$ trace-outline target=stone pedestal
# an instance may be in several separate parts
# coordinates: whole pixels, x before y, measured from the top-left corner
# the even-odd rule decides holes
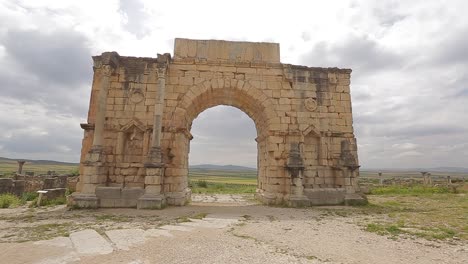
[[[83,179],[81,191],[80,193],[72,193],[69,203],[72,207],[89,208],[96,208],[100,207],[99,203],[99,199],[96,195],[96,188],[101,185],[105,185],[107,178],[107,169],[104,164],[104,154],[102,146],[93,146],[87,155],[84,163],[83,170]]]
[[[167,202],[168,205],[181,206],[188,204],[191,200],[191,189],[187,188],[180,192],[173,192],[165,193],[166,198]]]
[[[278,193],[274,193],[266,191],[259,189],[258,188],[254,197],[262,203],[268,205],[280,205],[284,203],[285,197],[282,195],[278,195]]]
[[[73,207],[84,208],[99,208],[99,200],[98,198],[95,194],[79,193],[76,192],[69,196],[69,200],[68,202],[69,206]]]
[[[165,169],[162,163],[154,163],[148,162],[144,164],[146,168],[145,185],[145,191],[144,195],[139,198],[137,204],[137,209],[163,209],[166,205],[166,197],[162,194],[162,190],[164,174]]]
[[[304,194],[304,188],[302,178],[302,171],[301,173],[300,171],[298,176],[292,179],[291,194],[288,203],[289,206],[294,207],[305,207],[310,205],[310,201],[309,200]]]
[[[166,205],[166,199],[164,195],[160,195],[150,194],[146,193],[138,199],[137,206],[138,209],[161,209],[165,207]]]
[[[365,195],[357,193],[346,193],[344,200],[345,205],[366,205],[368,202],[367,197],[366,199]]]

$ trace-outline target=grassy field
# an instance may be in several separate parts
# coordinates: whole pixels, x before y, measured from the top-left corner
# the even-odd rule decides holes
[[[255,193],[257,184],[257,178],[256,171],[225,171],[213,170],[195,169],[191,169],[189,173],[189,182],[193,193]]]
[[[52,164],[36,162],[26,162],[23,167],[23,172],[33,172],[36,174],[45,174],[49,171],[54,171],[59,174],[63,174],[68,173],[77,172],[78,168],[78,165],[72,164]],[[0,174],[6,176],[14,174],[18,170],[18,165],[16,161],[12,160],[0,159]]]
[[[358,223],[365,230],[396,239],[403,237],[420,237],[431,240],[443,240],[447,239],[468,241],[468,182],[459,182],[459,188],[452,188],[441,185],[433,187],[426,187],[419,184],[410,186],[396,185],[383,186],[377,185],[370,185],[369,204],[365,206],[359,206],[346,209],[342,207],[317,207],[318,210],[323,210],[339,217],[345,217],[351,214],[359,219]],[[189,173],[189,183],[193,193],[207,193],[240,194],[255,193],[257,185],[257,178],[256,171],[250,171],[191,169]],[[76,169],[76,166],[68,165],[51,165],[26,163],[23,171],[33,171],[37,173],[44,173],[50,170],[63,173]],[[414,172],[384,172],[383,177],[388,178],[410,178],[421,179],[420,173]],[[8,173],[16,170],[16,161],[4,162],[0,161],[0,173]],[[364,183],[367,179],[375,179],[379,177],[377,172],[362,172],[361,176]],[[449,175],[461,178],[468,176],[464,174],[446,173],[432,173],[433,177],[445,177]]]
[[[385,179],[394,178],[402,178],[411,179],[411,178],[415,179],[419,178],[420,180],[422,176],[420,172],[412,171],[382,171],[382,175],[381,177]],[[431,173],[431,177],[436,178],[445,178],[450,175],[453,179],[460,178],[467,178],[468,180],[468,173],[456,172],[429,172]],[[380,178],[380,176],[378,176],[378,171],[360,171],[360,177],[363,178]]]
[[[421,185],[410,186],[401,186],[397,185],[373,187],[368,197],[370,203],[366,206],[356,207],[352,210],[345,210],[341,208],[327,209],[339,216],[345,216],[350,213],[356,215],[361,219],[359,223],[365,230],[390,237],[395,239],[402,236],[413,236],[420,237],[430,240],[439,240],[450,239],[468,241],[468,183],[454,190],[443,186],[433,187],[425,187]],[[257,181],[256,172],[234,172],[207,170],[197,170],[189,172],[189,178],[193,193],[255,193]],[[410,178],[421,179],[421,174],[416,172],[384,172],[383,177],[388,178]],[[454,178],[468,177],[462,173],[432,173],[433,177],[445,178],[448,174]],[[379,177],[376,172],[365,172],[361,174],[364,181]]]
[[[400,235],[411,235],[421,237],[432,240],[435,239],[455,239],[468,240],[468,186],[466,185],[455,193],[453,190],[443,187],[426,187],[418,186],[414,187],[392,186],[375,188],[368,197],[370,205],[359,208],[364,217],[362,222],[366,230],[372,232],[392,237],[396,237]]]
[[[204,181],[212,183],[234,184],[257,185],[257,171],[223,171],[211,170],[191,169],[189,173],[189,180],[196,181]]]

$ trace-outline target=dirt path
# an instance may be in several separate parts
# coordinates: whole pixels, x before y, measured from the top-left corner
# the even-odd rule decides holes
[[[64,207],[34,210],[22,209],[0,210],[0,237],[2,241],[13,241],[33,239],[38,241],[0,243],[0,263],[127,263],[131,264],[158,263],[375,263],[465,263],[468,258],[468,245],[461,243],[435,242],[417,238],[389,238],[365,231],[358,225],[361,218],[351,215],[341,216],[331,213],[326,207],[302,209],[283,208],[262,206],[240,196],[216,195],[211,197],[195,196],[192,205],[184,207],[173,207],[158,211],[146,211],[130,209],[110,209],[67,211]],[[343,211],[354,210],[348,207],[342,207]],[[44,225],[51,230],[44,231]],[[21,233],[17,230],[29,230]]]

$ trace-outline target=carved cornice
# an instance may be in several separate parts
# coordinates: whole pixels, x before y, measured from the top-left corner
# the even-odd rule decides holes
[[[81,128],[87,131],[88,130],[94,130],[94,124],[86,123],[81,123],[80,126]]]

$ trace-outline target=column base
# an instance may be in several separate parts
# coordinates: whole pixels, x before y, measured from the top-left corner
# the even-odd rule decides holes
[[[94,194],[83,193],[79,193],[75,192],[69,196],[68,203],[68,207],[75,208],[98,208],[99,206],[99,198]]]
[[[267,192],[259,189],[257,189],[257,191],[255,195],[255,198],[265,205],[279,205],[284,203],[284,197],[281,197],[274,193]]]
[[[175,192],[165,193],[168,205],[183,206],[188,204],[191,200],[191,189],[187,188],[184,191],[180,192]]]
[[[137,209],[162,209],[167,206],[166,205],[166,200],[164,196],[163,195],[145,194],[139,198],[137,204]]]
[[[306,207],[311,206],[311,201],[305,196],[290,196],[289,200],[287,202],[288,206],[291,207]]]
[[[358,205],[364,205],[368,204],[368,201],[365,195],[364,194],[356,193],[347,193],[344,199],[345,205],[349,206]]]

